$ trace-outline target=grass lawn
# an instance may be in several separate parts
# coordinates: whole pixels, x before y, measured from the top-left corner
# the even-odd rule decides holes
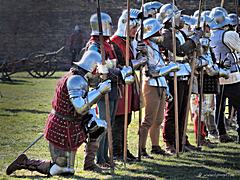
[[[26,73],[18,73],[13,76],[13,82],[0,83],[0,89],[2,96],[0,99],[0,152],[0,179],[17,179],[21,178],[34,179],[45,179],[43,175],[23,170],[17,172],[11,176],[5,175],[5,170],[8,165],[12,161],[36,138],[42,133],[48,113],[51,109],[51,101],[53,96],[56,83],[58,79],[64,72],[58,72],[53,77],[46,79],[35,79],[31,77]],[[74,176],[67,179],[79,179],[83,178],[90,179],[107,179],[111,178],[122,179],[207,179],[240,179],[240,146],[232,142],[227,144],[219,144],[218,147],[213,149],[205,148],[200,152],[187,153],[181,154],[179,158],[173,157],[154,156],[155,160],[143,160],[139,162],[131,164],[127,164],[126,170],[121,162],[117,162],[117,166],[114,175],[93,173],[83,171],[83,145],[78,151],[75,166],[76,172]],[[43,138],[27,152],[28,156],[34,158],[49,159],[48,144]],[[138,127],[138,115],[136,113],[128,132],[128,143],[131,151],[137,155],[138,139],[137,135]],[[195,144],[192,121],[190,122],[188,134],[190,138],[191,143]],[[57,176],[51,179],[65,179]],[[148,139],[148,148],[150,152],[150,142]],[[235,131],[230,131],[230,134],[234,135]]]

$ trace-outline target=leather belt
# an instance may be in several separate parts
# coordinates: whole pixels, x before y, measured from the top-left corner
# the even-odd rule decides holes
[[[59,112],[58,112],[53,109],[51,110],[51,114],[53,114],[57,116],[59,118],[63,120],[70,121],[76,121],[74,122],[80,121],[80,117],[73,116],[69,115],[64,115]]]

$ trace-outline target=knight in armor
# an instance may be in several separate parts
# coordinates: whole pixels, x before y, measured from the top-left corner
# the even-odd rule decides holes
[[[219,77],[228,78],[229,72],[227,69],[221,67],[216,61],[212,52],[212,50],[209,46],[210,30],[209,23],[212,21],[208,15],[210,11],[202,11],[200,18],[200,26],[204,31],[203,38],[200,39],[199,49],[198,53],[198,58],[196,62],[196,68],[195,72],[196,76],[195,77],[199,80],[194,82],[194,87],[196,87],[193,92],[200,95],[200,85],[199,83],[200,79],[199,72],[203,69],[203,95],[202,100],[203,98],[202,115],[201,122],[200,141],[200,145],[209,147],[211,148],[216,146],[206,138],[207,133],[206,129],[212,134],[214,134],[215,128],[214,116],[213,115],[215,108],[214,98],[214,94],[219,93]],[[198,136],[197,133],[199,117],[199,110],[197,107],[197,112],[198,113],[194,112],[194,131],[197,139]],[[195,27],[197,24],[197,19],[196,21]],[[200,102],[196,103],[199,104]]]
[[[240,72],[239,74],[240,69],[236,53],[240,51],[240,39],[238,33],[230,29],[228,25],[231,24],[231,20],[227,16],[226,10],[224,10],[217,8],[213,8],[209,16],[212,20],[209,25],[211,29],[210,45],[212,49],[215,56],[216,60],[220,65],[225,67],[229,67],[231,72],[228,79],[220,78],[220,86],[221,84],[220,92],[216,98],[216,113],[215,118],[219,135],[220,142],[231,142],[233,141],[227,134],[224,122],[224,116],[226,97],[231,101],[233,106],[237,111],[237,121],[239,128],[240,122],[240,98],[239,100],[240,92]],[[237,129],[238,135],[238,141],[239,143],[240,132],[240,128]]]
[[[114,159],[118,159],[123,160],[124,136],[124,127],[125,105],[125,82],[119,85],[120,92],[118,96],[118,102],[116,115],[112,125],[113,141],[113,151]],[[118,29],[110,39],[110,42],[113,46],[117,59],[117,67],[122,67],[126,65],[126,39],[127,31],[126,33],[127,19],[127,10],[124,10],[121,15],[118,21]],[[136,59],[136,47],[134,43],[134,38],[139,24],[138,22],[139,10],[135,9],[130,9],[130,28],[129,26],[130,31],[129,35],[130,39],[130,46],[129,50],[130,54],[130,58],[129,61],[133,69],[137,69],[142,65],[146,63],[146,58],[140,58]],[[139,111],[139,104],[134,104],[134,99],[137,103],[136,99],[139,99],[139,91],[137,88],[136,80],[134,83],[128,86],[128,125],[131,123],[132,111]],[[132,153],[127,149],[127,160],[132,161],[136,159]]]
[[[177,52],[176,56],[176,60],[179,66],[180,66],[180,70],[176,73],[177,77],[177,81],[178,112],[179,134],[179,143],[181,148],[185,117],[186,115],[186,109],[188,97],[189,81],[191,70],[189,63],[192,59],[192,54],[196,47],[202,34],[201,30],[196,30],[192,36],[188,37],[181,31],[180,22],[181,11],[174,7],[174,13],[173,10],[172,4],[166,4],[161,7],[160,12],[158,16],[160,21],[164,24],[164,28],[161,33],[162,33],[162,37],[161,46],[168,52],[167,57],[171,60],[173,56],[172,31],[172,19],[175,15],[176,28],[175,26],[176,32],[176,48]],[[166,151],[170,154],[175,154],[175,124],[174,105],[174,101],[167,102],[166,108],[164,124],[163,129],[163,138],[166,145]],[[173,73],[170,73],[169,78],[169,85],[170,93],[174,95],[174,88]],[[186,142],[186,150],[196,150],[196,148],[190,144],[188,140]]]
[[[111,123],[113,123],[117,109],[118,93],[118,84],[125,83],[131,83],[134,81],[134,77],[132,75],[132,68],[127,66],[117,67],[117,58],[112,45],[109,43],[110,37],[112,34],[112,22],[111,17],[107,14],[102,12],[101,15],[104,42],[103,42],[105,53],[106,65],[99,66],[98,71],[102,74],[106,74],[111,81],[111,91],[109,94],[109,99],[110,113]],[[98,164],[103,167],[109,167],[108,146],[107,132],[100,137],[99,148],[96,148],[96,152],[88,152],[88,147],[86,150],[86,154],[84,168],[90,170],[92,169],[89,163],[90,160],[92,165],[93,163],[97,151],[97,165]],[[90,19],[90,23],[92,31],[91,33],[91,37],[86,46],[86,51],[92,50],[97,52],[101,52],[100,47],[99,31],[98,26],[98,21],[97,14],[93,14]],[[99,114],[101,119],[106,119],[106,112],[105,99],[101,98],[97,105]],[[95,147],[99,146],[96,142]]]
[[[149,18],[143,21],[144,29],[143,39],[147,47],[146,57],[148,59],[146,64],[143,69],[143,91],[143,97],[145,104],[145,116],[141,124],[140,131],[141,153],[142,157],[147,158],[153,158],[146,152],[146,145],[148,134],[149,132],[151,138],[152,148],[151,153],[165,155],[165,151],[161,149],[160,144],[159,146],[160,128],[161,124],[164,118],[164,113],[165,103],[168,85],[166,80],[165,76],[171,72],[179,70],[179,67],[174,63],[170,63],[167,65],[164,63],[158,44],[157,45],[155,39],[161,35],[159,33],[163,26],[157,19]]]
[[[48,117],[45,129],[45,137],[49,142],[49,149],[52,160],[48,161],[29,159],[25,154],[21,154],[14,162],[9,165],[6,171],[8,176],[17,170],[26,169],[32,171],[36,171],[40,173],[52,176],[57,175],[73,175],[75,171],[74,168],[74,164],[76,152],[82,143],[86,141],[87,137],[91,141],[96,141],[101,134],[106,130],[107,124],[104,120],[99,119],[96,115],[95,110],[89,108],[97,103],[102,96],[110,91],[111,87],[111,81],[107,80],[101,83],[93,90],[89,91],[89,81],[97,67],[97,63],[101,63],[101,55],[94,51],[90,51],[85,54],[79,62],[75,62],[73,66],[68,73],[67,73],[58,81],[54,97],[52,103],[52,110]]]

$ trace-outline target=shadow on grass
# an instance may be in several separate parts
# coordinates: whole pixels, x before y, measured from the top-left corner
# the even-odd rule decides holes
[[[202,178],[219,177],[224,177],[231,178],[234,177],[227,174],[220,171],[212,170],[205,167],[200,166],[198,167],[191,165],[184,165],[180,162],[179,161],[179,165],[168,165],[159,163],[151,162],[146,162],[146,161],[140,164],[143,166],[144,170],[133,169],[129,169],[132,173],[145,174],[150,174],[160,178],[169,179],[193,179]],[[240,176],[234,176],[237,180]]]
[[[22,85],[25,84],[23,85],[27,84],[25,85],[29,84],[33,84],[31,82],[24,80],[16,80],[10,79],[12,80],[4,80],[0,81],[0,83],[4,84],[13,85]]]
[[[50,77],[46,77],[46,79],[59,79],[63,76],[52,76]]]
[[[140,176],[136,176],[124,175],[120,176],[122,175],[111,175],[113,176],[108,176],[110,177],[106,179],[142,179],[146,180],[147,179],[152,180],[156,179],[155,178]],[[9,177],[11,177],[22,179],[22,178],[37,179],[44,179],[44,178],[46,179],[51,177],[50,175],[50,177],[43,175],[19,175],[21,176],[17,175],[13,175]],[[58,178],[56,179],[72,179],[70,180],[74,179],[79,180],[83,179],[86,180],[97,180],[100,178],[87,178],[82,176],[76,175],[72,175],[74,176],[54,176]],[[6,176],[8,177],[10,176]]]
[[[4,110],[11,113],[20,113],[24,112],[36,114],[47,114],[50,112],[37,110],[31,109],[33,110],[29,109],[2,109]]]
[[[0,114],[0,117],[9,117],[14,115],[4,114]]]
[[[47,178],[51,179],[51,176],[39,175],[28,175],[30,176],[26,175],[22,175],[18,176],[16,175],[14,175],[10,177],[12,177],[22,179],[22,178],[37,179],[47,179]],[[72,175],[74,176],[55,176],[59,178],[57,179],[74,179],[78,180],[82,179],[91,180],[97,180],[97,178],[87,178],[76,175]]]

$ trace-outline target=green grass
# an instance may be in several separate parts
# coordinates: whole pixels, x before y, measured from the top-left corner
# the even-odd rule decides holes
[[[0,144],[0,179],[17,179],[21,178],[34,179],[45,179],[43,175],[23,170],[17,172],[11,176],[5,175],[5,170],[8,165],[12,161],[43,131],[44,126],[48,113],[51,109],[51,102],[57,80],[64,72],[59,72],[54,75],[54,77],[46,79],[35,79],[24,73],[14,74],[12,83],[0,83],[0,90],[3,97],[0,97],[0,135],[1,139]],[[127,164],[126,170],[121,162],[116,162],[117,166],[114,175],[106,174],[102,174],[86,172],[82,170],[83,154],[84,145],[77,151],[76,166],[76,175],[67,179],[79,179],[83,178],[92,179],[107,179],[111,178],[122,179],[131,179],[135,178],[142,179],[227,179],[240,179],[240,145],[233,143],[227,144],[219,144],[218,147],[213,149],[205,148],[200,152],[188,153],[180,154],[180,158],[171,157],[154,156],[155,160],[145,160],[131,164]],[[49,159],[48,142],[42,139],[27,152],[28,156],[34,158]],[[134,154],[137,154],[137,144],[138,116],[137,114],[129,128],[128,135],[128,143],[131,150]],[[189,135],[191,143],[195,144],[193,132],[193,126],[190,121],[188,135]],[[65,179],[62,177],[55,177],[51,179]],[[148,139],[148,149],[150,152],[150,142]],[[234,135],[234,131],[229,132]]]

